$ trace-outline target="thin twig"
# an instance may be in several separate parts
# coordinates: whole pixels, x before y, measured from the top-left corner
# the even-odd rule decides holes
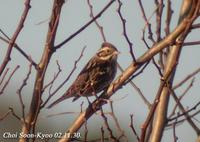
[[[167,4],[166,13],[167,13],[165,23],[165,30],[164,28],[165,34],[166,36],[170,34],[170,29],[171,31],[170,26],[173,12],[171,4],[171,0],[167,0]],[[164,69],[164,63],[166,62],[167,56],[169,52],[169,48],[168,48],[164,50],[163,51],[162,58],[162,62],[160,64],[161,68]]]
[[[149,36],[147,37],[153,42],[151,43],[155,44],[155,40],[154,40],[152,31],[151,26],[151,24],[149,22],[150,18],[148,19],[147,19],[144,9],[143,5],[141,1],[142,0],[138,0],[139,5],[142,13],[143,18],[145,22],[145,25],[143,29],[142,40],[145,44],[148,49],[150,49],[150,46],[148,45],[146,40],[145,39],[145,30],[147,26],[148,28],[148,32]],[[153,56],[152,58],[153,64],[154,64],[160,75],[162,78],[162,74],[161,70],[157,64]],[[159,8],[159,6],[157,6],[157,7],[153,13],[152,16]],[[159,40],[160,42],[160,37]]]
[[[74,67],[73,68],[67,77],[54,91],[55,92],[50,93],[48,97],[45,102],[40,106],[43,107],[48,103],[48,102],[57,92],[58,90],[59,92],[60,88],[62,88],[70,78],[76,69],[77,67],[78,62],[80,61],[86,48],[86,46],[84,46],[79,57],[78,58],[74,63]]]
[[[198,102],[192,107],[186,111],[182,113],[177,116],[173,117],[169,119],[168,120],[168,121],[172,121],[185,115],[186,114],[188,114],[192,111],[196,109],[197,109],[198,106],[200,106],[200,101]],[[188,115],[188,117],[189,117],[189,116]]]
[[[79,112],[60,112],[62,113],[50,114],[46,116],[48,118],[62,115],[68,115],[71,114],[69,115],[73,114],[76,115],[81,113]]]
[[[112,131],[109,125],[107,118],[104,113],[102,108],[100,109],[101,111],[101,115],[104,121],[104,124],[107,129],[108,130],[110,139],[116,142],[118,142],[117,138],[115,137],[114,136]]]
[[[9,68],[7,68],[2,77],[2,78],[0,82],[0,87],[3,82],[9,70]]]
[[[133,125],[133,114],[131,114],[130,117],[130,122],[129,126],[136,137],[138,142],[140,142],[140,139]]]
[[[153,35],[151,27],[151,23],[150,25],[149,21],[146,16],[143,5],[141,1],[142,0],[138,0],[139,5],[142,13],[142,16],[145,22],[145,27],[147,26],[148,28],[148,33],[149,35],[148,37],[154,44],[155,42],[154,38],[153,40]],[[145,32],[145,28],[143,30],[143,36]]]
[[[94,21],[101,34],[102,38],[105,43],[106,39],[103,29],[103,28],[98,22],[96,19],[95,21]],[[93,7],[90,1],[91,0],[87,0],[88,5],[90,10],[90,17],[93,19],[94,18]]]
[[[113,102],[114,101],[109,101],[111,112],[109,113],[113,119],[116,125],[118,132],[119,130],[120,136],[118,139],[122,138],[123,136],[126,140],[127,142],[128,140],[128,139],[126,135],[125,134],[125,133],[120,126],[120,125],[114,111]]]
[[[16,119],[20,121],[22,119],[15,113],[13,108],[9,107],[9,109],[4,115],[0,117],[0,121],[4,120],[9,114],[12,114]]]
[[[123,28],[123,34],[129,46],[129,51],[131,55],[134,62],[136,61],[135,56],[133,52],[133,44],[130,40],[127,33],[126,22],[126,21],[122,15],[121,11],[122,3],[120,0],[116,0],[118,1],[118,7],[117,11],[120,18],[122,22]]]
[[[172,96],[175,100],[179,107],[182,112],[182,115],[183,113],[186,119],[190,125],[195,131],[197,134],[198,136],[200,133],[200,128],[195,124],[191,118],[190,116],[189,118],[189,115],[187,111],[186,111],[184,107],[181,103],[181,101],[180,103],[176,94],[173,90],[170,89],[170,90],[172,94]],[[192,109],[192,110],[195,109],[196,109],[196,108],[200,103],[200,102],[196,104]]]
[[[37,65],[37,64],[34,60],[33,62],[33,58],[32,60],[29,55],[26,53],[25,54],[25,50],[24,52],[20,46],[19,48],[19,45],[15,43],[14,43],[13,47],[15,47],[18,52],[22,54],[21,55],[25,57],[25,59],[26,59],[31,63],[32,63],[36,70],[38,68]],[[6,39],[0,36],[0,39],[5,42],[9,44],[10,40],[11,40],[0,28],[1,33],[4,33],[3,35],[8,39]]]
[[[22,110],[22,116],[24,122],[25,120],[25,107],[22,97],[22,93],[21,93],[23,88],[27,85],[27,82],[30,76],[32,68],[32,64],[29,65],[29,70],[27,74],[20,87],[17,91],[17,92],[20,102]]]
[[[163,5],[163,0],[158,0],[160,1],[156,0],[155,0],[156,8],[157,6],[156,15],[156,29],[157,41],[158,43],[161,39],[161,30],[162,26],[161,28],[162,20],[162,16],[164,4]]]
[[[10,110],[8,111],[0,117],[0,121],[4,120],[10,113]]]
[[[197,69],[188,75],[178,83],[172,87],[172,90],[176,90],[178,88],[186,82],[191,78],[200,72],[200,68]]]
[[[104,142],[104,130],[102,125],[101,130],[101,142]]]
[[[184,46],[188,46],[199,45],[200,43],[200,41],[192,41],[188,42],[184,42],[183,45]]]
[[[141,70],[140,70],[135,74],[131,77],[130,76],[130,80],[129,78],[125,84],[127,83],[134,78],[140,74],[143,73],[143,72],[149,63],[149,60],[142,68]]]
[[[59,49],[60,48],[65,44],[68,42],[80,33],[91,24],[97,19],[100,17],[101,17],[101,16],[112,4],[115,0],[111,0],[97,15],[83,26],[71,35],[66,39],[57,45],[55,46],[55,50]]]
[[[21,66],[17,65],[10,75],[8,79],[5,83],[1,90],[0,91],[0,95],[2,95],[4,91],[11,79],[14,74],[19,68]]]
[[[170,25],[173,12],[171,5],[171,0],[167,0],[167,14],[165,22],[166,26],[165,27],[165,35],[168,35],[170,32]]]
[[[88,132],[87,121],[85,122],[84,133],[84,142],[87,142]]]
[[[21,118],[17,115],[12,107],[9,107],[9,111],[10,110],[12,115],[20,121],[21,121]]]
[[[53,85],[55,81],[58,77],[62,70],[59,64],[58,59],[56,62],[58,69],[57,73],[56,73],[51,81],[45,85],[44,86],[42,90],[43,93],[47,87],[48,89],[48,87]]]
[[[173,132],[174,142],[177,142],[178,141],[178,137],[176,135],[176,130],[177,118],[173,124]]]
[[[180,102],[182,98],[186,95],[189,90],[193,85],[194,81],[194,77],[191,81],[191,82],[182,94],[183,95],[179,96],[177,101]],[[177,108],[179,103],[176,103],[175,107],[174,108],[169,116],[170,119],[175,113],[176,109]]]
[[[155,4],[157,8],[156,13],[156,35],[157,37],[156,42],[158,42],[162,39],[161,34],[162,19],[163,7],[164,7],[163,0],[155,0]],[[164,69],[163,56],[163,52],[162,50],[159,54],[159,59],[158,61],[161,67],[161,69]]]
[[[194,116],[198,115],[200,112],[200,110],[199,110],[194,113],[189,115],[189,117],[194,119]],[[187,118],[183,118],[179,120],[178,119],[177,124],[180,124],[178,125],[182,124],[185,120],[186,122]],[[171,127],[172,126],[174,122],[173,123],[169,123],[167,126],[167,127]]]
[[[200,23],[196,23],[198,24],[193,24],[191,28],[193,29],[200,28]]]
[[[146,98],[138,86],[131,80],[130,79],[130,83],[132,87],[136,90],[144,102],[148,107],[150,110],[151,104],[150,103]],[[119,69],[120,69],[121,72],[125,72],[124,71],[120,65],[118,64],[117,64]]]

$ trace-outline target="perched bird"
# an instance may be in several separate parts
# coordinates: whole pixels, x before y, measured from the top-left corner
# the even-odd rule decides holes
[[[66,92],[65,94],[48,106],[48,108],[50,108],[55,105],[64,100],[71,97],[74,97],[73,101],[77,100],[80,96],[91,96],[95,94],[100,92],[108,87],[113,80],[116,74],[117,68],[117,57],[119,53],[116,47],[110,43],[106,42],[104,42],[101,47],[98,51],[89,61],[79,74],[76,79]]]

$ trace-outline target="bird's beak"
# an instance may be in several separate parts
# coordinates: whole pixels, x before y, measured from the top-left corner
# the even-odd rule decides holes
[[[117,55],[121,53],[118,51],[116,51],[115,50],[114,55]]]

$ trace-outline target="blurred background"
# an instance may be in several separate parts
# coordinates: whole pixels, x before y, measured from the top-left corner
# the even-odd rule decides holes
[[[60,64],[62,71],[58,78],[54,84],[52,90],[58,87],[61,82],[68,76],[84,46],[86,46],[82,59],[78,63],[77,68],[67,83],[57,93],[50,101],[51,102],[63,94],[73,81],[87,62],[95,53],[100,47],[103,41],[100,32],[94,23],[65,45],[54,54],[48,67],[45,79],[45,84],[52,80],[53,76],[58,70],[56,60]],[[35,0],[31,2],[31,7],[23,29],[18,37],[16,42],[34,61],[39,62],[44,48],[48,27],[48,23],[51,13],[53,0]],[[144,103],[139,95],[131,85],[128,84],[115,93],[112,98],[115,114],[121,127],[130,141],[136,141],[136,137],[133,134],[129,126],[130,120],[130,114],[134,114],[134,126],[140,135],[140,129],[148,113],[148,108]],[[87,107],[88,103],[86,98],[82,98],[73,103],[69,99],[50,109],[45,108],[40,112],[36,129],[37,132],[47,133],[64,132],[73,122],[80,112],[81,104],[83,101],[83,109]],[[17,114],[21,117],[21,107],[18,96],[16,92],[21,85],[29,70],[29,62],[14,48],[11,56],[11,60],[7,66],[10,74],[17,65],[21,67],[16,71],[4,92],[0,97],[0,116],[6,113],[11,106]],[[122,23],[118,14],[116,11],[119,3],[115,2],[98,20],[99,24],[103,26],[105,34],[107,40],[115,45],[121,53],[118,59],[119,64],[125,69],[133,61],[129,52],[129,47],[123,35]],[[86,0],[66,0],[61,13],[61,17],[56,38],[56,43],[58,44],[69,36],[91,19],[90,14],[90,10]],[[137,59],[147,50],[142,40],[142,30],[145,25],[139,6],[138,1],[128,0],[122,0],[122,14],[126,20],[127,32],[130,39],[133,43],[133,49]],[[16,29],[18,23],[24,8],[24,1],[14,0],[0,0],[0,27],[7,35],[11,37]],[[200,67],[199,56],[200,50],[199,46],[185,46],[183,48],[175,77],[175,84],[181,80],[196,69]],[[153,64],[150,64],[141,75],[132,80],[137,85],[148,100],[152,102],[159,86],[160,80],[157,70]],[[10,140],[1,138],[4,132],[12,132],[10,133],[20,132],[22,123],[10,115],[0,122],[0,141],[18,141],[14,139]],[[187,94],[182,100],[183,106],[191,107],[200,100],[199,90],[200,84],[200,76],[196,74],[194,84]],[[104,124],[102,117],[98,114],[89,119],[87,123],[89,139],[100,138],[101,128]],[[196,134],[187,122],[180,125],[175,129],[180,142],[196,141]],[[25,111],[28,112],[32,94],[36,72],[33,67],[27,86],[23,89],[22,94],[25,105]],[[180,6],[182,1],[178,0],[172,1],[172,8],[174,11],[171,24],[171,29],[175,28],[177,24]],[[91,0],[93,6],[94,16],[109,2],[106,0]],[[156,8],[153,1],[145,1],[144,6],[147,17],[151,17]],[[168,142],[173,140],[173,134],[172,129],[166,129],[163,137],[162,142]],[[194,41],[199,40],[200,30],[193,30],[185,41]],[[0,62],[4,58],[8,45],[0,40]],[[116,136],[119,136],[119,132],[111,116],[107,115],[110,126]],[[177,94],[181,95],[190,82],[190,80],[180,88],[176,90]],[[155,15],[150,20],[153,32],[155,32]],[[170,100],[169,109],[170,114],[175,104],[174,100]],[[109,105],[104,105],[103,108],[106,113],[110,111]],[[50,115],[58,114],[65,112],[73,112],[70,114],[65,114],[48,117]],[[43,101],[48,97],[48,89],[43,95]],[[84,136],[84,126],[79,132]],[[162,26],[162,38],[165,35]],[[165,19],[166,13],[166,9],[163,14]],[[200,120],[199,114],[195,119]],[[89,99],[94,101],[94,96]],[[200,126],[199,121],[196,125]],[[146,32],[146,37],[148,36],[148,32]],[[119,70],[117,76],[121,73]],[[105,132],[108,133],[105,127]],[[150,41],[147,42],[152,45]],[[8,79],[8,75],[5,77]]]

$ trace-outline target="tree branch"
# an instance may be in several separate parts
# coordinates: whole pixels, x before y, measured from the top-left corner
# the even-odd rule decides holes
[[[91,24],[94,22],[95,22],[95,20],[99,18],[100,16],[101,18],[101,16],[112,4],[115,0],[111,0],[97,15],[87,23],[79,29],[74,33],[71,35],[69,37],[59,44],[55,46],[55,50],[59,49],[60,48],[65,44],[68,42],[80,33]]]
[[[28,14],[30,7],[30,0],[26,0],[25,3],[25,7],[23,12],[19,23],[15,32],[13,36],[9,42],[8,48],[6,54],[5,58],[4,58],[3,62],[0,67],[0,77],[3,72],[6,66],[10,60],[11,53],[13,48],[13,44],[14,45],[17,38],[24,25],[24,23]]]

